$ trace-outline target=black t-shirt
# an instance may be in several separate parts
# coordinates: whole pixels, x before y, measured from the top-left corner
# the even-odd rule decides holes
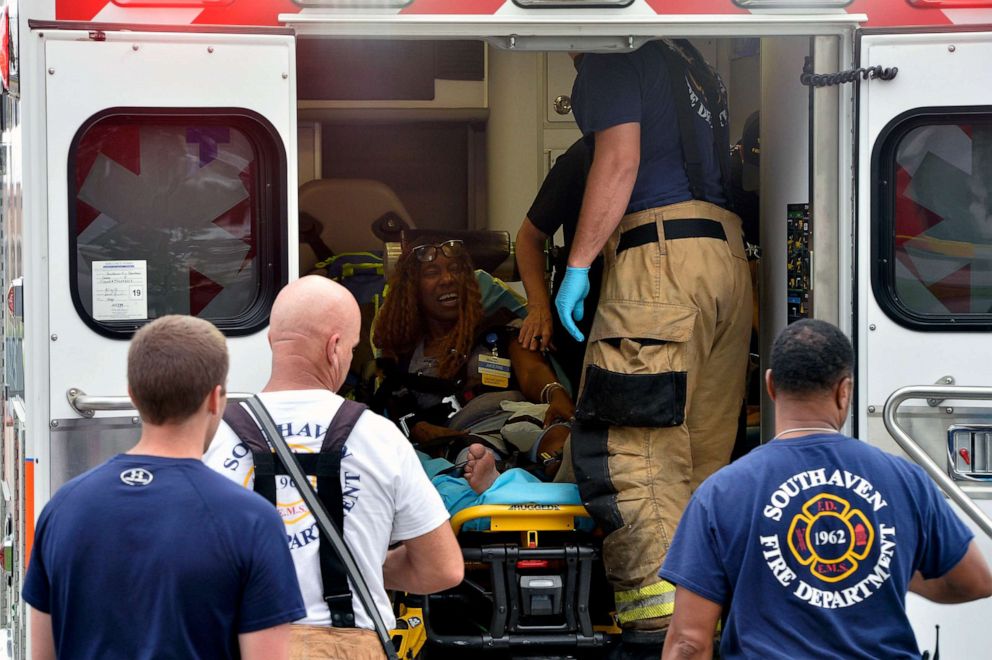
[[[565,238],[565,247],[569,250],[573,242],[592,158],[592,151],[581,137],[563,154],[557,160],[545,178],[528,212],[528,216],[532,223],[546,235],[551,236],[562,226]]]
[[[564,234],[564,247],[558,263],[554,263],[553,294],[557,293],[564,275],[568,255],[572,246],[577,227],[588,174],[592,160],[592,150],[584,138],[580,138],[563,154],[559,157],[545,178],[528,212],[528,217],[534,226],[547,236],[553,236],[560,226]],[[602,274],[602,257],[597,257],[590,269],[590,294],[597,300]]]
[[[528,212],[528,217],[534,226],[547,236],[552,236],[561,226],[564,234],[564,246],[554,267],[552,296],[557,294],[564,276],[568,254],[572,246],[577,227],[588,174],[592,160],[592,150],[586,140],[581,138],[559,157],[545,178]],[[554,338],[560,360],[573,386],[573,391],[577,386],[585,344],[577,342],[563,329],[552,299],[552,312],[556,320]],[[583,321],[577,323],[578,328],[588,337],[598,302],[603,269],[603,260],[600,255],[592,264],[589,271],[590,291],[585,301],[585,315]]]

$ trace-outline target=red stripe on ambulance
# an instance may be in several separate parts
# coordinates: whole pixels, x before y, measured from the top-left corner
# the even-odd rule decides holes
[[[92,21],[96,16],[106,5],[110,4],[109,0],[56,0],[55,7],[56,17],[58,20],[77,21]]]
[[[401,14],[423,14],[427,15],[434,14],[442,15],[447,14],[453,14],[488,15],[493,14],[503,6],[508,0],[415,0],[411,4],[400,11]]]
[[[905,0],[855,0],[845,9],[850,13],[864,13],[868,15],[867,26],[876,27],[935,25],[945,25],[951,22],[940,9],[925,9],[913,7]]]
[[[666,15],[731,14],[748,14],[748,10],[738,6],[731,0],[694,0],[688,3],[681,0],[645,0],[648,5],[659,14]]]
[[[295,14],[301,11],[301,7],[290,0],[236,0],[230,6],[209,8],[203,10],[192,23],[203,25],[231,25],[272,26],[279,25],[278,16],[282,14]]]

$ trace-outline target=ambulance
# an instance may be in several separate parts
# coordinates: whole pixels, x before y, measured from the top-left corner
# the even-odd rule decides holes
[[[0,487],[4,579],[0,589],[0,652],[27,658],[26,607],[20,597],[37,515],[59,485],[134,443],[141,424],[126,399],[125,359],[129,336],[145,321],[173,312],[208,318],[226,333],[232,357],[229,391],[255,392],[268,378],[266,331],[269,310],[279,287],[313,268],[322,245],[337,253],[383,249],[372,223],[390,214],[421,228],[516,231],[550,164],[579,136],[569,98],[575,73],[568,52],[627,52],[657,38],[688,38],[720,73],[729,91],[731,140],[739,139],[749,118],[760,115],[759,215],[759,361],[778,331],[795,318],[816,317],[838,324],[853,340],[857,357],[856,398],[846,432],[922,464],[945,492],[992,561],[992,64],[992,0],[7,0],[0,15],[0,140],[3,418]],[[942,608],[910,594],[907,605],[921,649],[953,658],[985,658],[992,601]],[[773,419],[766,399],[760,410],[760,436],[770,439]]]

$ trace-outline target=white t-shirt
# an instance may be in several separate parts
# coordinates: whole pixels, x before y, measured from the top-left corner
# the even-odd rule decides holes
[[[390,421],[367,410],[360,417],[347,441],[341,463],[341,480],[344,505],[344,538],[363,574],[387,628],[395,627],[395,619],[383,582],[382,566],[390,544],[420,536],[436,529],[448,519],[448,514],[436,490],[428,479],[409,442]],[[277,508],[285,524],[287,537],[308,615],[298,623],[330,626],[330,613],[323,599],[323,589],[320,573],[316,521],[287,475],[277,475]],[[291,448],[297,452],[319,452],[328,425],[343,401],[341,397],[327,390],[263,392],[261,398]],[[248,488],[253,488],[254,474],[251,452],[223,422],[203,459],[206,465]],[[372,629],[373,625],[357,598],[352,597],[357,627]]]

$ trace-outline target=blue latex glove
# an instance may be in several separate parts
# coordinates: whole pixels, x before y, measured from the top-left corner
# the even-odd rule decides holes
[[[583,302],[590,290],[588,268],[568,266],[562,283],[555,299],[555,305],[560,319],[564,327],[573,338],[580,342],[584,341],[584,336],[576,327],[575,322],[584,319],[584,307]]]

